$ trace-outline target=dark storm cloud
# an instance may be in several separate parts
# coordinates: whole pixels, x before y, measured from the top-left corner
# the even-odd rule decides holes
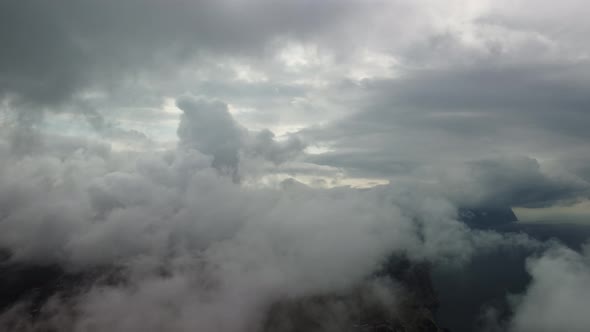
[[[344,168],[351,173],[369,176],[395,177],[403,174],[424,177],[423,169],[436,165],[441,168],[467,161],[464,176],[472,181],[483,181],[480,187],[498,190],[485,200],[491,204],[526,205],[546,205],[579,197],[588,197],[587,169],[567,167],[567,159],[579,159],[581,153],[589,153],[587,125],[590,121],[590,98],[587,93],[590,83],[583,75],[590,69],[585,62],[562,64],[528,65],[503,65],[488,61],[475,66],[454,66],[444,69],[405,70],[400,78],[381,80],[366,80],[355,86],[345,86],[347,92],[362,95],[358,113],[329,125],[306,129],[301,132],[310,140],[323,142],[336,151],[309,157],[320,164]],[[549,158],[563,170],[567,169],[574,180],[563,182],[541,173],[537,161],[512,163],[515,155],[543,158]],[[528,166],[513,168],[514,165]]]
[[[558,203],[571,203],[577,200],[590,197],[590,183],[581,178],[566,174],[552,174],[543,171],[537,160],[529,158],[514,158],[492,159],[467,162],[464,168],[455,169],[449,176],[443,176],[442,185],[451,196],[455,195],[457,202],[464,205],[503,206],[514,206],[531,207],[548,206]]]
[[[178,63],[199,55],[214,53],[221,55],[263,55],[268,44],[278,37],[309,38],[314,31],[341,19],[356,9],[357,5],[349,2],[327,1],[319,3],[308,1],[273,2],[264,0],[251,2],[197,1],[112,1],[78,1],[62,0],[49,2],[45,1],[26,0],[22,1],[3,1],[0,5],[0,44],[3,50],[0,54],[0,93],[23,102],[32,102],[47,106],[64,100],[85,88],[117,83],[151,68],[174,68]]]
[[[581,129],[575,124],[588,121],[588,109],[590,105],[590,98],[586,92],[590,86],[590,82],[585,78],[590,71],[590,64],[583,62],[575,64],[550,64],[527,66],[496,65],[492,62],[466,68],[461,67],[444,70],[410,72],[404,79],[376,82],[376,88],[383,92],[388,91],[387,96],[375,106],[380,110],[373,114],[379,120],[388,114],[393,115],[398,111],[412,113],[423,113],[427,125],[428,115],[434,115],[438,112],[452,111],[470,113],[476,116],[478,112],[488,113],[495,121],[499,116],[502,123],[494,122],[498,125],[515,126],[538,126],[550,130],[557,130],[574,135],[586,135],[587,131]],[[450,132],[462,125],[468,127],[478,122],[458,123],[456,128],[450,127]],[[435,119],[431,119],[433,126],[440,124],[445,128],[446,123],[436,123]],[[451,120],[460,121],[461,117],[456,117]],[[420,126],[419,117],[415,124]],[[557,116],[562,121],[556,122]],[[369,89],[373,85],[369,82]],[[466,121],[472,121],[467,117]]]

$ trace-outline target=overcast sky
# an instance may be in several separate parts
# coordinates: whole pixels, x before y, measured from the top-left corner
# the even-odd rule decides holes
[[[0,2],[0,89],[2,126],[17,131],[35,130],[105,143],[115,150],[164,149],[186,143],[214,157],[216,165],[239,167],[243,177],[254,171],[259,176],[293,177],[308,184],[330,186],[346,184],[365,187],[383,183],[405,181],[444,184],[439,191],[452,189],[459,202],[470,204],[495,204],[530,208],[575,205],[574,214],[583,216],[590,186],[590,130],[590,54],[588,8],[582,0],[548,1],[458,1],[375,1],[347,0],[303,1],[238,0],[216,1],[114,1],[37,1],[26,0]],[[15,149],[31,149],[30,139],[18,135]],[[252,158],[265,161],[264,166],[252,166]]]
[[[19,305],[0,313],[0,329],[14,319],[26,331],[45,329],[80,331],[259,331],[271,306],[285,300],[344,293],[372,279],[392,253],[402,253],[414,262],[424,262],[463,273],[462,267],[474,257],[497,250],[502,255],[520,251],[532,254],[525,264],[531,281],[518,297],[510,296],[505,304],[514,312],[512,318],[491,315],[489,332],[587,331],[590,272],[590,244],[572,250],[555,241],[541,242],[522,234],[473,230],[458,220],[460,208],[514,208],[521,221],[590,223],[590,6],[582,0],[123,0],[0,0],[0,251],[9,253],[11,262],[58,264],[68,271],[91,271],[95,267],[116,267],[124,282],[90,286],[70,300],[56,297],[47,303],[47,321],[33,319]],[[490,281],[506,272],[502,270],[489,272]],[[338,315],[353,318],[344,308]]]

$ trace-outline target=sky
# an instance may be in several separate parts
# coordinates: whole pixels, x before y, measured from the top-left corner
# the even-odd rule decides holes
[[[74,266],[125,261],[138,276],[137,293],[116,289],[106,295],[93,292],[83,302],[90,315],[79,326],[140,326],[140,309],[111,321],[104,318],[131,303],[153,310],[169,296],[183,302],[178,331],[191,327],[212,328],[230,314],[243,315],[225,331],[240,331],[254,316],[241,310],[265,305],[244,290],[250,288],[272,297],[278,288],[302,295],[352,284],[388,251],[404,249],[419,259],[442,261],[466,259],[486,242],[532,244],[469,232],[456,221],[456,208],[513,208],[522,222],[590,223],[590,45],[588,39],[590,7],[583,0],[471,0],[315,0],[109,0],[1,1],[0,9],[0,246],[12,249],[18,259],[55,261]],[[546,286],[560,275],[547,275],[548,266],[578,266],[579,276],[559,286],[570,291],[587,281],[588,253],[555,249],[527,264],[534,281],[510,327],[515,331],[543,331],[530,322]],[[207,272],[223,276],[219,302],[201,302],[181,296],[184,289],[196,287],[184,271],[198,268],[186,261],[195,251],[216,269]],[[168,255],[178,258],[170,263],[179,278],[164,281],[145,271]],[[319,276],[312,255],[332,264],[332,274]],[[573,292],[563,302],[575,309],[584,302]],[[582,331],[587,318],[580,313],[576,331]],[[419,220],[423,234],[417,237],[412,220]],[[281,258],[302,269],[297,275]],[[231,279],[235,270],[245,274],[243,280]],[[194,310],[204,312],[203,317],[190,318]],[[300,280],[310,286],[289,288]],[[252,264],[269,273],[252,272]],[[559,316],[557,307],[543,308]],[[179,318],[170,313],[165,322]],[[280,242],[287,249],[275,251]]]
[[[118,150],[162,149],[178,144],[177,128],[185,111],[182,100],[188,98],[219,104],[217,113],[228,113],[234,125],[277,144],[273,149],[289,149],[255,154],[275,153],[263,173],[279,178],[293,177],[307,184],[366,186],[403,181],[439,182],[459,172],[475,172],[480,181],[498,181],[508,196],[502,204],[523,208],[571,205],[587,199],[588,189],[588,84],[587,6],[581,1],[451,1],[198,1],[61,1],[48,3],[33,1],[3,1],[0,40],[4,50],[0,56],[0,90],[3,126],[37,126],[52,134],[96,139]],[[584,204],[561,210],[569,217],[588,214]],[[229,124],[210,118],[200,120],[211,129]],[[516,209],[523,219],[531,220],[539,211]],[[235,146],[235,159],[248,148]],[[489,174],[500,170],[502,178]],[[480,184],[459,184],[474,187]]]

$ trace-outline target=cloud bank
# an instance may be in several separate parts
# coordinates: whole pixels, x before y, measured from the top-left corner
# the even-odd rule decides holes
[[[297,303],[349,294],[344,308],[329,301],[321,313],[333,318],[324,330],[338,330],[360,302],[400,308],[404,286],[374,276],[393,253],[415,262],[457,269],[484,252],[522,250],[532,255],[526,266],[532,282],[511,306],[511,317],[492,317],[487,328],[511,331],[554,330],[580,331],[589,324],[583,315],[588,277],[587,254],[523,235],[471,229],[458,220],[464,210],[527,208],[537,212],[575,209],[578,223],[588,222],[587,202],[590,198],[588,80],[587,5],[582,1],[444,1],[314,1],[224,0],[120,1],[24,0],[0,2],[0,248],[7,257],[1,264],[55,265],[75,275],[97,270],[105,280],[93,280],[69,297],[54,296],[42,306],[42,320],[28,319],[23,302],[2,312],[0,322],[7,329],[30,331],[49,329],[80,331],[258,331],[266,326],[267,314],[278,303]]]

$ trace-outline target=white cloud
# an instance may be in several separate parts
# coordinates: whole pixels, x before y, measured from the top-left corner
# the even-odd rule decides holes
[[[532,281],[527,290],[517,302],[515,313],[510,325],[512,331],[518,332],[567,330],[573,332],[586,331],[590,323],[590,318],[587,311],[587,305],[590,292],[587,286],[590,281],[590,251],[581,254],[565,248],[556,248],[538,258],[530,259],[527,266],[532,277]]]

